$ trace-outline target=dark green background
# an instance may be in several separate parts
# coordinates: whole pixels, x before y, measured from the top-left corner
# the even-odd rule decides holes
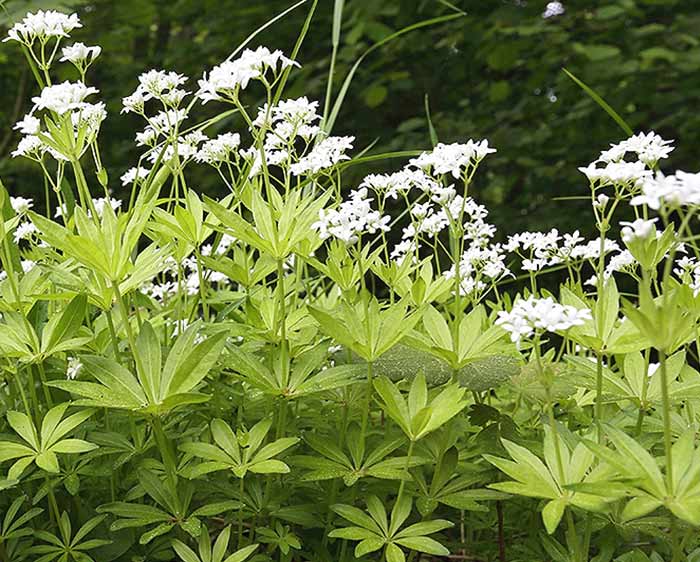
[[[454,5],[468,14],[464,17],[410,33],[390,43],[367,58],[354,80],[334,132],[357,136],[357,149],[377,141],[373,150],[423,149],[430,146],[423,100],[428,93],[434,124],[442,142],[485,137],[499,150],[484,163],[473,194],[491,209],[492,220],[504,230],[586,227],[588,206],[585,202],[555,201],[552,197],[586,195],[587,183],[576,167],[589,163],[601,149],[625,136],[615,123],[560,70],[565,66],[597,91],[638,131],[654,130],[677,141],[679,146],[662,168],[697,171],[698,107],[700,56],[700,2],[681,0],[563,1],[567,13],[546,20],[541,16],[547,2],[508,0],[454,0]],[[57,2],[6,1],[4,25],[22,17],[27,10],[62,6],[79,12],[85,27],[73,33],[73,40],[102,45],[103,54],[89,75],[107,103],[110,116],[101,135],[104,158],[115,194],[120,195],[119,175],[137,160],[133,136],[142,123],[133,116],[119,115],[121,97],[132,92],[138,73],[153,67],[176,70],[192,77],[191,90],[202,71],[224,59],[251,31],[293,3],[276,0],[108,0]],[[438,0],[346,0],[336,84],[365,48],[403,26],[454,11]],[[9,128],[30,106],[30,96],[37,92],[15,43],[0,45],[0,149],[0,175],[12,193],[42,193],[41,175],[31,163],[8,158],[18,139]],[[303,68],[294,73],[287,95],[323,99],[330,53],[333,0],[320,0],[310,33],[299,56]],[[306,15],[305,5],[252,41],[290,52]],[[193,174],[196,189],[211,193],[220,188],[213,174],[198,171]],[[365,170],[346,176],[347,188],[354,187]],[[62,79],[76,79],[70,67],[64,65]],[[223,129],[239,128],[239,122],[223,122]],[[386,162],[386,169],[402,166],[402,161]]]

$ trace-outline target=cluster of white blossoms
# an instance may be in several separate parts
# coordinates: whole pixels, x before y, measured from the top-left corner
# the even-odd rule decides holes
[[[459,265],[459,288],[461,296],[478,296],[488,289],[490,284],[494,284],[503,278],[512,274],[505,262],[507,255],[501,244],[495,244],[483,246],[472,242],[463,253]],[[457,269],[454,265],[443,274],[449,279],[455,278]]]
[[[550,297],[541,298],[529,297],[531,298],[518,300],[512,307],[511,311],[499,311],[496,323],[508,332],[512,341],[519,345],[523,338],[529,338],[539,332],[560,332],[565,331],[575,326],[582,325],[592,318],[590,310],[586,309],[578,309],[572,306],[559,304]]]
[[[305,175],[316,175],[334,166],[341,161],[350,159],[344,152],[353,148],[354,137],[350,136],[332,136],[323,139],[316,144],[309,152],[300,158],[298,162],[291,164],[290,169],[291,173],[296,176]]]
[[[522,258],[522,267],[523,271],[539,272],[546,268],[569,262],[588,261],[597,259],[600,255],[601,246],[599,239],[585,241],[578,231],[561,235],[557,229],[553,229],[547,232],[523,232],[510,236],[504,246],[507,251],[516,253]],[[605,239],[603,247],[604,255],[619,250],[619,245],[611,239]]]
[[[2,41],[16,41],[21,43],[30,47],[37,39],[43,43],[52,38],[60,38],[67,37],[72,30],[82,26],[77,14],[68,15],[52,10],[40,10],[35,13],[29,13],[19,22],[13,25],[8,32],[7,37]]]
[[[80,359],[76,357],[69,357],[67,362],[66,375],[66,379],[71,380],[76,379],[79,374],[82,370],[84,366]]]
[[[23,240],[31,240],[37,231],[35,226],[30,220],[22,220],[16,227],[13,234],[13,239],[16,244]],[[10,197],[10,205],[15,213],[20,216],[24,215],[32,208],[34,203],[31,198],[17,197]]]
[[[647,205],[650,209],[658,210],[663,206],[675,208],[700,205],[700,173],[690,173],[678,171],[674,174],[665,176],[659,171],[655,176],[646,178],[641,187],[641,193],[631,199],[630,203],[635,206],[640,205]]]
[[[184,290],[186,294],[191,296],[197,294],[200,290],[200,281],[220,284],[229,282],[229,278],[225,274],[202,267],[200,273],[200,264],[196,258],[191,255],[178,262],[172,256],[166,259],[165,268],[159,278],[155,278],[141,286],[141,291],[162,305],[172,297],[177,296],[180,290]],[[226,253],[235,242],[235,238],[228,235],[223,235],[217,246],[213,248],[212,244],[206,244],[201,247],[200,252],[203,256],[209,256],[213,254],[222,255]]]
[[[696,258],[685,256],[676,262],[674,272],[682,282],[693,290],[694,297],[697,297],[700,293],[700,261]]]
[[[611,144],[611,148],[601,152],[599,159],[602,162],[620,162],[630,153],[635,154],[638,160],[650,167],[655,166],[659,160],[667,158],[674,149],[672,145],[672,140],[665,140],[657,134],[652,131],[647,134],[640,133],[629,138],[617,144]]]
[[[195,95],[204,103],[215,100],[237,102],[238,92],[246,88],[251,80],[258,80],[265,81],[269,84],[273,82],[281,70],[298,64],[284,56],[280,50],[271,51],[265,47],[260,47],[255,50],[245,49],[239,58],[233,61],[228,60],[216,66],[198,82],[199,89]]]
[[[227,133],[219,134],[216,138],[207,140],[203,143],[195,157],[198,162],[202,163],[206,163],[217,168],[224,163],[231,163],[231,156],[237,162],[238,156],[237,150],[240,146],[241,140],[239,133]]]
[[[119,177],[123,186],[144,181],[149,175],[151,171],[150,169],[142,167],[132,167]]]
[[[127,113],[131,112],[143,115],[145,103],[153,99],[160,101],[166,109],[177,108],[189,93],[179,87],[187,81],[187,77],[176,72],[153,69],[140,75],[138,79],[139,84],[132,94],[122,99],[123,108],[121,113]]]
[[[355,244],[363,233],[373,234],[379,231],[389,231],[388,223],[392,217],[382,216],[380,212],[371,208],[372,198],[368,197],[368,189],[360,188],[351,192],[349,199],[341,203],[337,209],[320,209],[319,214],[319,220],[313,224],[312,228],[316,229],[322,239],[334,237],[348,244]]]
[[[437,144],[433,150],[422,154],[408,163],[412,166],[430,172],[434,175],[451,174],[455,179],[459,179],[472,167],[477,165],[487,155],[497,151],[488,146],[488,140],[474,141],[470,139],[465,143]]]
[[[633,136],[617,144],[612,144],[610,148],[601,152],[599,158],[587,166],[578,169],[587,176],[592,187],[598,188],[613,185],[631,189],[635,188],[653,176],[652,168],[662,159],[666,159],[674,148],[669,141],[663,139],[653,131],[646,134],[642,133]],[[626,161],[625,158],[632,153],[637,158],[633,161]]]
[[[632,222],[626,221],[619,222],[622,227],[621,232],[621,239],[627,244],[631,243],[637,240],[643,241],[653,237],[658,238],[662,235],[656,228],[655,224],[658,219],[653,219],[647,220],[639,218]]]
[[[98,46],[87,46],[81,41],[70,46],[62,48],[62,55],[61,62],[70,62],[80,69],[84,69],[96,59],[100,54],[102,49]]]
[[[300,98],[284,100],[271,107],[266,104],[259,108],[258,115],[252,123],[251,132],[257,141],[264,137],[263,150],[253,146],[240,153],[250,164],[249,174],[253,176],[262,172],[262,157],[264,153],[265,166],[274,166],[288,165],[290,172],[296,175],[317,173],[347,158],[344,151],[352,147],[352,137],[329,137],[321,141],[309,151],[309,147],[317,138],[320,133],[320,128],[316,123],[322,117],[317,113],[318,101],[310,101],[305,96]]]
[[[83,143],[81,155],[95,139],[106,116],[105,104],[101,102],[93,103],[85,101],[88,96],[98,93],[97,89],[87,86],[83,82],[65,82],[43,88],[39,96],[33,97],[34,106],[31,112],[13,126],[24,135],[20,141],[16,150],[11,153],[13,157],[23,156],[35,160],[40,160],[47,151],[57,160],[69,160],[77,155],[71,154],[71,146],[66,146],[64,142],[56,141],[50,145],[41,140],[39,133],[52,138],[51,130],[41,131],[41,120],[33,114],[37,111],[46,110],[60,117],[69,114],[75,139],[82,138]],[[72,143],[77,146],[77,140]]]
[[[87,86],[81,82],[72,82],[66,81],[62,83],[45,87],[38,96],[32,98],[34,105],[34,110],[40,109],[41,110],[45,109],[56,113],[60,115],[72,110],[81,110],[87,107],[86,98],[90,95],[98,93],[96,88]]]

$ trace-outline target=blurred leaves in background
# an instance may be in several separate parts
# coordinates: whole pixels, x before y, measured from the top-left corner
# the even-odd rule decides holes
[[[463,10],[464,17],[408,33],[372,52],[357,72],[333,133],[357,135],[357,148],[376,142],[373,151],[425,149],[431,145],[425,109],[427,95],[433,123],[441,142],[486,137],[498,150],[474,188],[473,195],[491,209],[492,220],[506,231],[573,227],[586,202],[552,200],[554,196],[570,197],[588,194],[586,179],[574,170],[597,157],[594,148],[625,137],[617,124],[561,70],[565,67],[594,89],[638,132],[654,129],[665,138],[680,139],[667,167],[697,171],[696,148],[700,116],[695,110],[700,84],[700,4],[681,0],[567,0],[561,3],[517,0],[455,0],[450,4],[437,0],[346,0],[335,82],[336,90],[355,61],[367,48],[399,29],[415,22]],[[130,115],[118,116],[122,97],[134,90],[137,74],[151,68],[174,69],[191,77],[190,89],[194,88],[201,68],[221,62],[253,30],[293,3],[286,0],[67,0],[61,1],[7,0],[0,24],[7,26],[30,10],[55,8],[78,11],[85,25],[73,35],[76,41],[103,46],[102,60],[91,77],[111,115],[102,131],[103,158],[109,170],[115,196],[120,196],[119,175],[135,163],[138,153],[131,136],[136,125]],[[10,128],[27,110],[33,84],[16,50],[4,43],[0,48],[0,150],[0,176],[13,194],[33,195],[44,191],[38,170],[28,162],[8,158],[18,139]],[[304,93],[323,101],[331,48],[333,0],[320,0],[309,35],[298,57],[302,67],[287,91],[290,97]],[[255,38],[250,46],[264,45],[290,52],[311,4],[310,0]],[[355,187],[364,173],[381,170],[357,170],[345,175],[346,187]],[[203,169],[195,187],[209,194],[214,183]],[[242,122],[224,120],[210,134],[243,127]],[[75,79],[73,67],[65,65],[65,79]]]

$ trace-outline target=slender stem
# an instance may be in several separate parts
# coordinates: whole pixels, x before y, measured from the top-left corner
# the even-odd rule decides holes
[[[361,430],[361,438],[363,445],[366,441],[366,436],[369,423],[370,410],[371,406],[371,399],[373,391],[373,361],[367,361],[366,364],[367,369],[366,374],[366,392],[364,408],[362,413]]]
[[[105,312],[106,318],[110,335],[112,346],[115,357],[115,361],[120,362],[120,357],[118,344],[119,342],[114,324],[111,313],[111,309]]]
[[[239,498],[241,504],[238,511],[238,543],[237,548],[239,549],[243,547],[243,520],[244,498],[244,478],[241,476],[239,484]]]
[[[284,284],[284,264],[282,259],[277,259],[277,291],[276,297],[279,316],[278,323],[280,338],[280,351],[281,355],[280,359],[282,368],[282,376],[283,386],[286,387],[288,383],[289,373],[289,353],[286,329],[286,298]]]
[[[410,479],[410,474],[409,469],[413,451],[415,443],[412,439],[409,444],[406,460],[404,467],[404,476],[401,480],[399,486],[396,502],[397,504],[400,502],[404,492],[406,480]]]
[[[49,500],[50,508],[50,512],[55,519],[56,525],[60,520],[60,513],[51,482],[48,476],[46,477],[47,495]]]
[[[673,474],[672,451],[671,416],[671,409],[668,388],[668,376],[666,355],[664,351],[659,351],[660,368],[661,376],[661,386],[663,414],[664,437],[664,441],[666,464],[667,493],[673,496]]]
[[[124,325],[132,352],[136,360],[138,361],[136,351],[135,338],[129,320],[129,312],[123,297],[120,292],[118,283],[112,279],[111,284],[123,318]]]
[[[154,415],[151,419],[151,425],[153,429],[155,439],[161,455],[168,479],[169,479],[174,490],[177,484],[177,466],[174,453],[171,448],[171,445],[163,428],[160,417]]]
[[[53,400],[48,385],[48,381],[46,376],[44,367],[42,362],[37,363],[37,367],[42,385],[43,394],[46,401],[49,409],[53,407]]]
[[[596,373],[596,389],[595,410],[595,414],[597,430],[597,434],[598,443],[602,443],[603,439],[602,424],[602,404],[603,382],[603,359],[602,355],[599,351],[596,355],[597,366]]]

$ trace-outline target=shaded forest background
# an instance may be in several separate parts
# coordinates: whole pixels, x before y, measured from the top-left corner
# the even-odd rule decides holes
[[[588,213],[588,202],[554,199],[587,195],[587,181],[576,169],[592,161],[601,149],[626,135],[561,69],[566,67],[603,96],[636,131],[654,130],[666,138],[676,139],[678,147],[662,168],[697,171],[700,77],[700,3],[683,0],[566,0],[553,11],[549,2],[517,0],[451,0],[466,16],[410,33],[381,47],[366,59],[356,75],[333,133],[356,135],[356,150],[373,143],[372,152],[429,148],[430,144],[424,100],[428,96],[432,119],[441,142],[486,138],[499,150],[482,168],[472,195],[490,208],[492,221],[507,233],[525,229],[572,229],[581,224],[580,212]],[[79,12],[84,25],[71,39],[104,48],[89,76],[111,114],[101,132],[101,145],[114,196],[121,196],[120,175],[137,161],[139,153],[132,137],[143,125],[134,115],[119,115],[122,97],[134,91],[138,74],[150,68],[173,69],[190,77],[190,91],[203,71],[225,59],[253,30],[292,4],[289,0],[99,0],[42,1],[7,0],[0,24],[4,29],[30,10],[55,8]],[[346,0],[336,76],[336,87],[362,52],[394,31],[418,21],[455,12],[453,8],[438,0]],[[37,90],[15,43],[1,43],[0,58],[0,177],[13,194],[43,194],[40,172],[29,161],[9,157],[19,138],[10,128],[30,107]],[[303,68],[293,73],[287,97],[305,96],[323,101],[330,57],[333,0],[320,0],[307,38],[298,58]],[[254,39],[250,46],[264,45],[290,52],[306,17],[310,0]],[[194,187],[211,194],[220,188],[215,176],[203,170]],[[365,168],[345,177],[346,188],[355,187],[364,173],[391,170]],[[244,128],[235,119],[221,122],[209,134]],[[63,64],[61,79],[77,80],[73,67]],[[387,163],[400,169],[404,160]]]

